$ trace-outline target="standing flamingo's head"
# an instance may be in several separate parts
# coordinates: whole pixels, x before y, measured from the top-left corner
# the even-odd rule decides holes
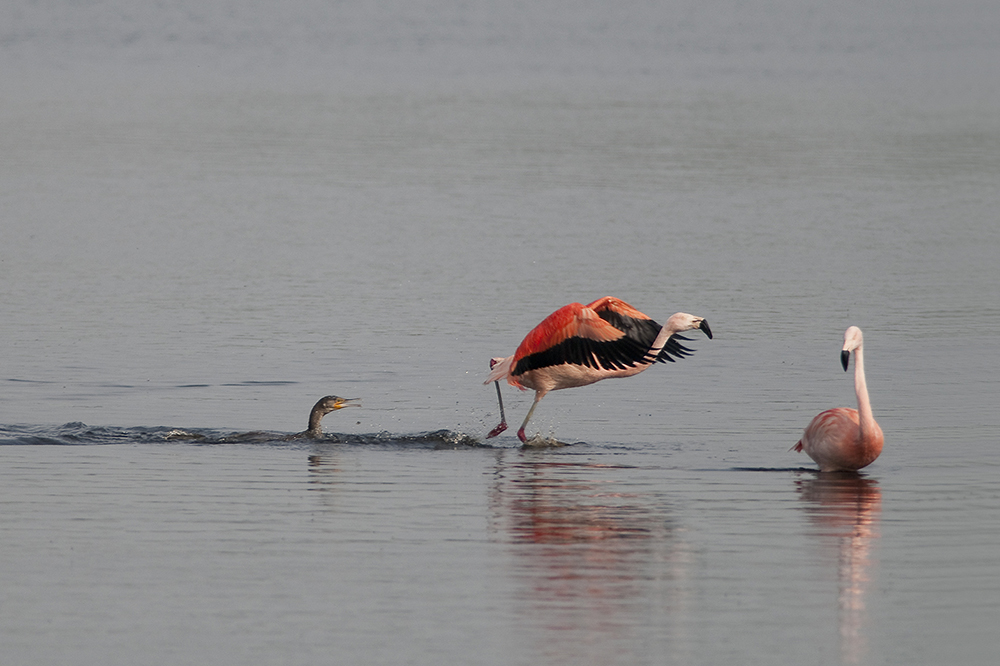
[[[858,349],[862,346],[863,336],[861,329],[855,326],[851,326],[845,331],[844,344],[841,354],[841,363],[846,372],[849,364],[850,353]]]
[[[714,337],[708,323],[704,318],[695,316],[687,313],[679,312],[671,316],[668,320],[667,325],[672,331],[677,332],[699,329],[703,331],[710,340]]]

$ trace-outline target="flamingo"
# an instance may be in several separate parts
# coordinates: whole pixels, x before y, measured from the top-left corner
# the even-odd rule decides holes
[[[841,408],[829,409],[818,414],[805,429],[801,439],[791,450],[804,452],[819,465],[821,472],[838,471],[856,471],[865,467],[877,459],[881,452],[884,440],[883,432],[873,416],[865,379],[863,355],[863,335],[860,328],[852,326],[846,330],[840,361],[847,372],[851,351],[855,356],[855,390],[859,409]]]
[[[699,328],[711,339],[713,335],[707,321],[703,318],[680,312],[673,315],[662,326],[624,301],[608,296],[586,305],[572,303],[555,311],[529,332],[512,356],[490,359],[491,372],[484,384],[495,381],[502,421],[486,437],[495,437],[507,428],[498,380],[505,378],[510,385],[535,391],[534,401],[517,433],[520,440],[527,444],[525,429],[539,402],[549,391],[587,385],[608,378],[633,376],[657,362],[671,362],[694,353],[678,341],[689,341],[678,333]]]

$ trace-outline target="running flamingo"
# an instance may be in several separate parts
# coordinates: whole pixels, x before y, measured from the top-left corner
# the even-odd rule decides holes
[[[819,465],[821,472],[836,471],[856,471],[867,466],[879,457],[884,441],[882,430],[873,417],[864,372],[862,331],[855,325],[846,330],[841,359],[844,370],[847,371],[851,352],[855,353],[855,388],[859,409],[837,408],[824,411],[817,415],[806,428],[800,440],[791,450],[804,451]]]
[[[512,357],[490,359],[491,372],[485,383],[496,382],[502,422],[488,434],[487,438],[495,437],[507,428],[498,380],[505,378],[510,385],[536,391],[534,401],[517,433],[520,440],[526,443],[525,428],[539,402],[549,391],[587,385],[607,378],[632,376],[659,362],[673,362],[694,352],[678,342],[690,340],[678,333],[699,328],[711,339],[713,333],[704,318],[677,312],[662,326],[620,299],[604,297],[586,306],[578,303],[569,304],[554,312],[528,333]]]

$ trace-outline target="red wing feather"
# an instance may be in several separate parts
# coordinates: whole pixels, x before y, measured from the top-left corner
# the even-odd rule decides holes
[[[532,370],[561,365],[577,365],[610,372],[615,372],[649,365],[658,359],[649,356],[650,347],[660,330],[660,325],[618,298],[604,297],[587,306],[575,303],[563,307],[551,314],[525,337],[513,356],[510,374],[514,378]]]
[[[579,337],[601,342],[618,340],[624,333],[599,317],[593,309],[578,303],[572,303],[555,311],[528,333],[516,351],[514,357],[514,364],[523,357],[537,352],[541,352],[551,348],[570,338]]]
[[[591,303],[586,307],[598,313],[608,310],[612,311],[622,316],[637,319],[645,320],[650,318],[627,303],[615,297],[606,296]]]

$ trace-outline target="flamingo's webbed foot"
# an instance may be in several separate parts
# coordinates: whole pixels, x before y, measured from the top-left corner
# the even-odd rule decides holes
[[[497,436],[506,430],[508,426],[505,421],[501,421],[501,423],[499,424],[486,435],[486,438],[489,439]]]

